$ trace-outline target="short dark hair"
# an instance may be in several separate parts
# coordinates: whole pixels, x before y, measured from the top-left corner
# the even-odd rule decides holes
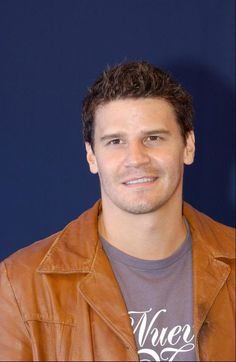
[[[162,98],[166,100],[173,106],[184,142],[186,142],[187,135],[193,128],[193,113],[192,98],[186,90],[166,72],[145,61],[133,61],[126,63],[122,63],[115,66],[104,71],[89,89],[87,94],[83,101],[82,116],[83,134],[85,142],[88,142],[93,148],[94,144],[94,118],[97,107],[114,100],[132,98],[136,99],[141,98]]]

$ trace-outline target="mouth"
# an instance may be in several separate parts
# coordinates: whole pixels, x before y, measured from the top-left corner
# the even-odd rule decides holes
[[[141,177],[139,178],[131,179],[125,182],[122,183],[126,186],[133,186],[148,185],[152,184],[159,178],[157,177]]]

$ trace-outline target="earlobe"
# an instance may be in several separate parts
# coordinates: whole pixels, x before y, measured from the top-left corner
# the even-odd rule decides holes
[[[89,165],[90,171],[91,173],[96,174],[98,171],[97,165],[96,158],[91,146],[88,142],[85,143],[86,151],[86,155],[87,161]]]
[[[195,136],[193,131],[190,131],[187,136],[185,149],[184,162],[187,165],[189,165],[193,163],[194,162],[195,150]]]

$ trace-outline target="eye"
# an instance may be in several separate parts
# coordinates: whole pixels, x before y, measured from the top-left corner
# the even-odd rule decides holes
[[[163,138],[158,135],[151,135],[147,137],[146,137],[144,141],[145,145],[146,143],[150,144],[154,144],[159,143],[162,139]]]
[[[124,143],[123,142],[121,139],[118,138],[110,140],[107,144],[110,145],[116,145]]]
[[[151,141],[156,141],[160,139],[160,136],[154,135],[152,135],[147,138],[147,139]]]

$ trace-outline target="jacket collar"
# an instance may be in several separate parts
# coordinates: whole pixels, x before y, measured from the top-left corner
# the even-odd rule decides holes
[[[93,207],[93,208],[86,211],[78,218],[70,223],[60,232],[41,262],[38,267],[37,271],[41,273],[91,273],[94,269],[94,259],[97,254],[98,247],[101,247],[98,236],[97,223],[98,214],[101,206],[99,200]]]
[[[235,234],[234,229],[225,225],[219,223],[215,221],[206,215],[198,211],[188,204],[184,202],[183,207],[183,213],[190,225],[191,234],[193,239],[193,246],[197,248],[199,247],[203,248],[206,254],[210,255],[214,258],[221,259],[235,259],[235,244],[232,239],[234,238]]]

